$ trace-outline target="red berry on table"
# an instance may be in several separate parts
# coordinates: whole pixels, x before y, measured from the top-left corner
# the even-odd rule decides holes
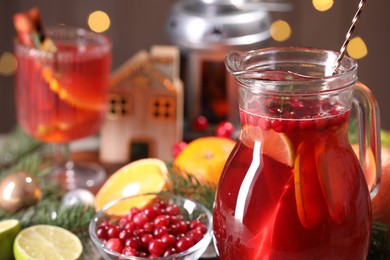
[[[232,123],[225,121],[220,123],[216,126],[216,131],[215,135],[219,137],[231,138],[233,134],[235,129]]]
[[[193,121],[193,129],[199,132],[205,131],[208,126],[208,119],[204,116],[197,116]]]
[[[172,150],[172,154],[175,159],[183,149],[184,150],[187,145],[187,143],[183,141],[181,141],[177,143],[173,146]]]

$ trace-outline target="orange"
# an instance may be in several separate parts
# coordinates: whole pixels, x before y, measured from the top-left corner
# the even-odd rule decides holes
[[[190,174],[191,174],[201,182],[208,182],[216,185],[218,182],[224,166],[230,153],[235,145],[235,141],[231,139],[213,136],[201,137],[190,142],[179,154],[172,164],[181,170]]]
[[[147,193],[157,193],[162,191],[166,186],[168,175],[168,170],[166,164],[162,160],[154,158],[148,158],[142,159],[130,163],[121,168],[108,178],[96,195],[95,200],[95,207],[97,211],[113,200],[129,196]],[[150,201],[139,201],[131,200],[135,202],[134,205],[128,205],[123,203],[115,207],[111,208],[110,214],[121,215],[125,214],[134,206],[141,207],[147,204]]]
[[[295,158],[293,146],[290,140],[287,135],[283,133],[279,133],[273,130],[264,131],[257,127],[246,125],[241,128],[240,139],[246,146],[253,147],[255,141],[262,142],[262,153],[265,154],[273,159],[291,167],[294,165],[294,158]]]

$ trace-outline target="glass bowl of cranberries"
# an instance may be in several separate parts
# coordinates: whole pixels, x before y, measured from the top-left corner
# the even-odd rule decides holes
[[[206,250],[210,244],[212,236],[212,216],[210,210],[201,204],[193,200],[177,195],[162,193],[157,194],[146,194],[127,197],[116,200],[108,204],[95,214],[89,225],[89,232],[91,239],[103,257],[110,260],[113,259],[123,260],[128,259],[138,260],[151,258],[163,260],[174,259],[178,260],[183,259],[199,259]]]

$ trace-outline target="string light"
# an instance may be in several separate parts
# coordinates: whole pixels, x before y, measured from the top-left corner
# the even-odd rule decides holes
[[[361,37],[355,37],[351,39],[347,47],[347,51],[349,56],[355,59],[360,59],[364,57],[368,54],[368,51],[365,43]]]
[[[322,12],[329,10],[331,8],[332,8],[334,1],[332,0],[312,0],[312,3],[315,9]]]
[[[15,57],[12,53],[8,52],[4,52],[0,57],[0,74],[4,76],[9,76],[14,74],[16,70],[17,66],[16,58]]]
[[[105,12],[98,10],[91,13],[88,18],[88,24],[91,30],[99,33],[103,32],[109,29],[110,25],[110,20],[109,16]]]
[[[276,20],[271,24],[270,31],[271,37],[276,41],[281,42],[285,41],[290,38],[291,34],[291,29],[290,25],[285,21],[283,20]]]

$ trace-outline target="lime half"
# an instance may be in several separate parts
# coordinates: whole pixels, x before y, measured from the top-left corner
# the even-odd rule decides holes
[[[19,232],[20,232],[21,228],[19,221],[15,219],[10,219],[6,220],[0,221],[0,260],[7,259],[13,259],[13,244],[15,239]]]
[[[35,225],[22,230],[17,236],[14,243],[14,255],[16,260],[50,260],[54,259],[71,260],[79,259],[82,253],[82,245],[80,240],[76,235],[65,229],[60,227],[48,225]]]

